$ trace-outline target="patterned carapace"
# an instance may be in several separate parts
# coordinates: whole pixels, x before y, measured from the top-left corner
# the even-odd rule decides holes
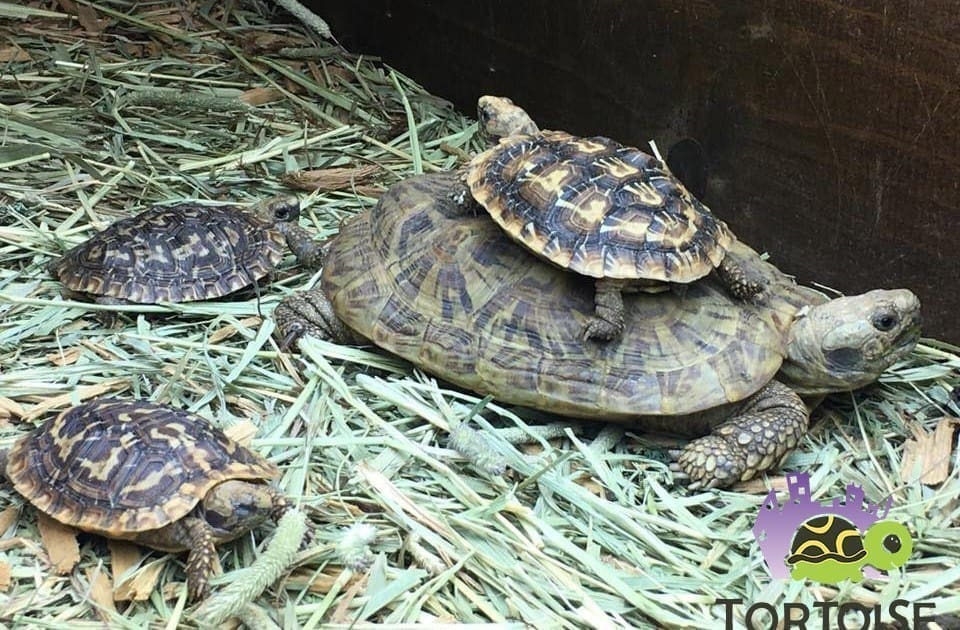
[[[184,411],[143,401],[96,400],[70,409],[42,425],[10,450],[6,472],[16,490],[41,510],[64,523],[88,531],[114,537],[160,528],[189,514],[212,487],[228,479],[267,480],[279,475],[276,466],[235,442],[202,419]]]
[[[217,298],[251,285],[274,269],[280,262],[287,247],[284,235],[269,224],[235,206],[210,207],[191,203],[153,207],[135,216],[120,220],[87,241],[75,247],[50,264],[50,272],[71,291],[96,296],[105,296],[137,303],[184,302]]]
[[[467,170],[467,182],[474,198],[510,236],[558,266],[593,278],[642,279],[687,283],[706,275],[720,263],[734,238],[724,223],[685,189],[657,158],[604,137],[580,138],[563,132],[545,131],[540,134],[510,136],[474,159]]]

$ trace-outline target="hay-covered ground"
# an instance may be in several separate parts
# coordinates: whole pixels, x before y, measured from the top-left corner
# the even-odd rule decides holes
[[[306,512],[316,535],[279,580],[240,613],[249,627],[349,627],[454,622],[503,627],[722,627],[721,597],[776,604],[833,599],[885,606],[895,599],[935,603],[937,615],[960,611],[960,535],[956,530],[959,484],[950,416],[959,416],[960,359],[956,348],[929,340],[867,392],[832,397],[817,415],[818,423],[783,469],[809,471],[817,498],[842,497],[846,483],[861,484],[870,502],[893,497],[892,517],[909,525],[916,547],[908,566],[887,578],[833,588],[770,579],[750,528],[768,487],[785,488],[782,473],[725,491],[689,492],[676,483],[647,437],[590,427],[563,424],[558,418],[522,416],[489,402],[469,425],[481,432],[487,455],[468,461],[448,443],[449,429],[473,414],[479,402],[378,351],[309,341],[302,356],[279,351],[269,313],[282,297],[317,280],[288,261],[259,298],[245,294],[229,301],[123,311],[115,329],[99,323],[96,305],[64,301],[44,266],[53,257],[118,219],[155,204],[187,199],[246,203],[303,185],[304,224],[322,238],[334,233],[340,220],[370,206],[385,187],[413,173],[452,168],[475,148],[473,121],[374,59],[346,53],[267,3],[75,1],[0,3],[0,433],[0,449],[58,410],[97,396],[150,399],[190,410],[242,435],[285,471],[280,485]],[[12,627],[192,627],[202,619],[183,599],[183,557],[112,546],[97,537],[81,537],[76,567],[61,556],[68,543],[38,531],[37,514],[0,482],[0,624]],[[220,548],[224,575],[215,585],[253,583],[248,567],[272,539],[269,527]]]

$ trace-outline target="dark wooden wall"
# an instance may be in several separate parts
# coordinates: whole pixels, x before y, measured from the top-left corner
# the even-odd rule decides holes
[[[770,252],[774,262],[803,281],[818,281],[851,294],[877,287],[909,287],[923,299],[927,334],[960,343],[960,10],[954,0],[492,0],[481,2],[366,0],[313,5],[351,51],[375,54],[468,112],[481,93],[509,95],[547,128],[605,135],[643,148],[652,137],[663,151],[674,146],[671,164],[746,243]]]

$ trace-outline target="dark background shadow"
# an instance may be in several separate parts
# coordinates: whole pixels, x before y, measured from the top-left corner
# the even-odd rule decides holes
[[[479,94],[506,94],[529,111],[543,127],[610,137],[641,148],[654,138],[676,172],[743,239],[803,282],[817,281],[851,294],[874,288],[908,287],[923,300],[926,334],[960,343],[960,234],[960,15],[951,1],[691,0],[494,0],[479,2],[365,0],[361,2],[307,3],[330,23],[335,35],[350,51],[377,55],[464,111],[472,111]]]

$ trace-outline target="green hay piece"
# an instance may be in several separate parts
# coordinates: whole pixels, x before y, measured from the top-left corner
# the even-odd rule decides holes
[[[288,511],[280,519],[273,538],[265,551],[249,566],[221,578],[227,581],[228,585],[205,601],[197,611],[197,617],[210,625],[216,625],[244,611],[250,612],[249,604],[271,584],[278,580],[291,565],[307,530],[306,516],[298,510],[293,509]]]

